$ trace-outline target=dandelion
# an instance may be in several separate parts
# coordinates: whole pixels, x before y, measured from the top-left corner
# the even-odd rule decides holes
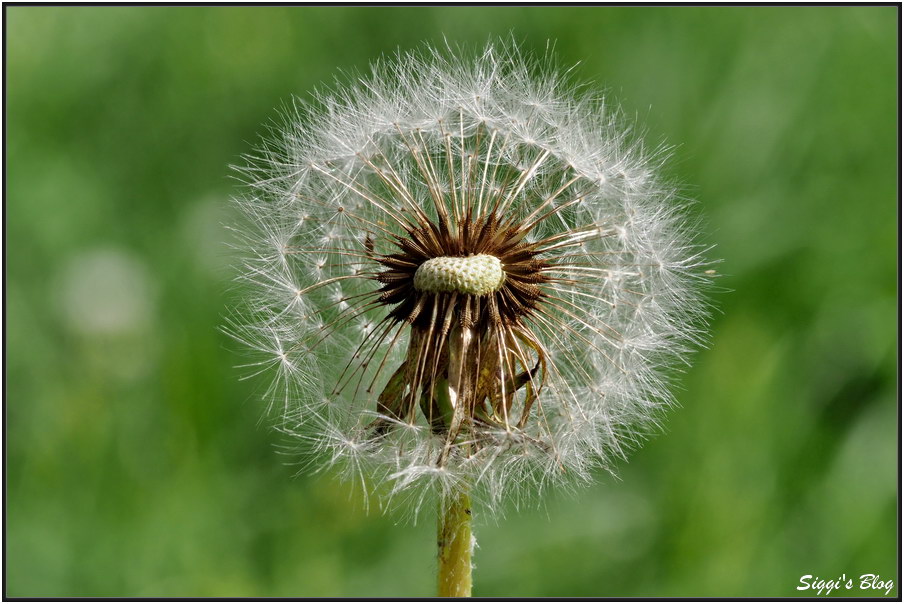
[[[492,513],[508,497],[524,502],[548,487],[587,482],[596,468],[608,468],[655,427],[661,410],[671,402],[665,374],[697,344],[706,307],[698,292],[709,276],[675,190],[655,175],[664,153],[647,154],[602,99],[574,85],[547,59],[528,59],[511,45],[490,45],[474,59],[464,60],[453,50],[404,55],[374,64],[369,75],[318,98],[318,106],[296,106],[265,148],[242,169],[250,188],[239,202],[249,220],[238,232],[245,250],[242,279],[250,285],[241,313],[252,321],[235,323],[230,331],[261,355],[251,373],[271,370],[276,377],[265,395],[281,412],[281,427],[315,454],[311,458],[342,469],[348,477],[415,511],[430,500],[439,503],[440,596],[470,595],[471,497]]]

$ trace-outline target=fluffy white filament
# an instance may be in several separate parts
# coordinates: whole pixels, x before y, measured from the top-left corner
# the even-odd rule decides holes
[[[314,106],[296,107],[265,148],[242,169],[250,189],[238,202],[249,220],[236,231],[242,239],[245,299],[230,332],[260,355],[250,366],[273,377],[265,398],[279,411],[282,429],[303,444],[314,463],[339,467],[367,487],[388,482],[388,496],[419,502],[467,487],[492,506],[506,495],[532,496],[547,486],[587,481],[596,467],[607,468],[647,434],[671,399],[665,383],[667,371],[697,343],[706,308],[698,292],[706,281],[700,252],[674,189],[655,176],[662,157],[649,158],[603,100],[571,85],[549,61],[531,61],[510,45],[489,45],[480,55],[463,60],[455,50],[408,54],[376,63],[366,77],[318,98]],[[392,236],[403,236],[402,219],[420,212],[435,219],[437,195],[458,211],[481,211],[496,202],[501,213],[534,225],[528,237],[546,240],[552,280],[542,288],[548,298],[525,321],[547,349],[547,380],[525,426],[485,430],[480,443],[438,463],[444,444],[422,417],[384,418],[393,428],[377,435],[369,428],[378,418],[377,397],[407,352],[409,328],[384,321],[389,309],[376,301],[375,267],[364,251],[393,254]]]

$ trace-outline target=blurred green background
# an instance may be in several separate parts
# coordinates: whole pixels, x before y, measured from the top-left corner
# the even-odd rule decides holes
[[[447,39],[475,44],[507,34],[540,51],[553,39],[563,65],[577,64],[576,77],[603,85],[646,130],[646,141],[677,145],[667,175],[684,181],[708,224],[704,239],[722,259],[711,345],[676,385],[682,408],[671,411],[665,430],[592,489],[550,496],[541,509],[511,510],[499,520],[478,519],[475,596],[765,597],[817,595],[796,589],[803,574],[832,578],[872,573],[899,583],[897,556],[897,29],[898,7],[746,8],[367,8],[7,7],[7,424],[7,596],[431,596],[434,588],[434,525],[428,512],[415,527],[363,507],[360,498],[330,476],[293,478],[297,461],[262,419],[261,381],[239,381],[240,349],[219,332],[231,277],[224,230],[236,185],[227,166],[252,149],[279,105],[385,53]],[[885,595],[856,589],[832,594],[857,597]]]

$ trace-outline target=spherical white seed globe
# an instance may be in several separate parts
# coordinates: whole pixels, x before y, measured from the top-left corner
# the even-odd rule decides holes
[[[426,50],[376,62],[368,75],[287,115],[283,129],[243,168],[249,190],[238,202],[248,220],[236,230],[246,251],[241,271],[247,294],[230,332],[261,356],[253,367],[274,377],[265,397],[279,413],[281,428],[315,461],[339,467],[366,487],[385,482],[389,499],[419,502],[468,490],[491,507],[508,495],[532,497],[546,487],[590,480],[596,467],[609,468],[653,429],[672,399],[667,386],[668,368],[684,362],[701,337],[707,308],[700,292],[708,279],[687,211],[674,187],[656,175],[666,155],[645,153],[611,105],[588,89],[575,86],[547,59],[533,60],[505,44],[489,46],[471,58],[462,52]]]

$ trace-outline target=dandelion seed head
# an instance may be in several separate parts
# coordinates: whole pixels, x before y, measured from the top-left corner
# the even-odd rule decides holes
[[[574,85],[549,58],[528,58],[512,44],[491,44],[469,60],[456,50],[428,50],[377,61],[367,74],[318,97],[316,105],[295,104],[269,142],[240,169],[249,187],[238,203],[248,220],[239,229],[245,299],[227,330],[261,358],[248,364],[249,374],[267,373],[274,379],[264,396],[279,414],[281,429],[320,464],[341,466],[345,476],[368,487],[386,483],[387,500],[418,505],[468,489],[483,493],[490,508],[509,498],[525,502],[544,490],[588,482],[598,468],[609,470],[657,427],[663,409],[672,403],[666,377],[702,340],[707,307],[701,292],[710,276],[679,194],[657,176],[665,155],[645,152],[615,108],[587,88]]]

